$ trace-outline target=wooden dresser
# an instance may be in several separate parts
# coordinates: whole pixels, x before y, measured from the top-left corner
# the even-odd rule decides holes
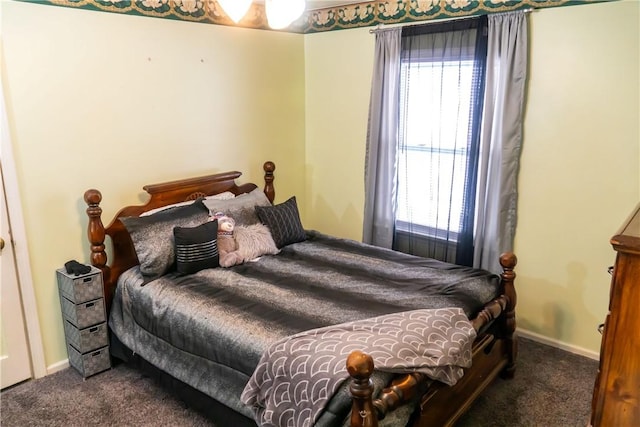
[[[640,426],[640,204],[616,234],[611,239],[611,244],[617,253],[610,290],[609,312],[606,318],[602,339],[599,372],[595,384],[592,402],[591,424],[595,427],[636,427]]]

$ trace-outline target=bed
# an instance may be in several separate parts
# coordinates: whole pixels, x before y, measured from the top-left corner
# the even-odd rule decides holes
[[[515,335],[515,255],[507,252],[500,257],[501,275],[403,254],[301,228],[295,197],[274,206],[274,163],[264,163],[264,190],[252,183],[238,184],[241,172],[229,172],[144,186],[150,198],[144,205],[123,207],[105,228],[102,221],[101,194],[96,188],[85,191],[91,264],[102,271],[109,320],[111,355],[150,370],[184,399],[225,425],[375,426],[379,425],[452,426],[483,390],[498,376],[513,377],[518,344]],[[213,213],[227,208],[238,219],[237,236],[267,225],[271,239],[265,247],[251,249],[237,265],[228,268],[200,266],[201,259],[180,256],[195,244],[209,246]],[[159,270],[156,262],[166,255],[167,236],[158,244],[156,229],[166,233],[169,226],[173,231],[170,253]]]

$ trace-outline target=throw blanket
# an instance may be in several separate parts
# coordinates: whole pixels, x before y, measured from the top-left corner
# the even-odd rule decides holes
[[[242,393],[241,400],[255,412],[255,419],[260,426],[289,426],[308,427],[314,424],[326,404],[340,385],[348,376],[345,364],[349,353],[358,349],[372,356],[376,369],[389,372],[421,372],[434,379],[452,386],[463,376],[463,368],[471,366],[472,345],[476,332],[462,310],[458,308],[423,309],[385,315],[312,330],[296,334],[278,341],[267,349]]]

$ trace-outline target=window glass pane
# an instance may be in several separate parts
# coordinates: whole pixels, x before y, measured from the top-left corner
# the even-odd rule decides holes
[[[418,62],[402,64],[401,117],[401,157],[398,165],[397,226],[402,229],[405,222],[425,227],[429,234],[436,234],[438,229],[459,232],[462,212],[467,158],[467,149],[471,117],[471,100],[473,61],[453,61],[449,62]]]

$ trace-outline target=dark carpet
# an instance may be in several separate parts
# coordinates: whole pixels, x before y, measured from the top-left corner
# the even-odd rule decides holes
[[[5,427],[48,426],[208,426],[227,427],[224,421],[214,424],[166,392],[152,380],[135,369],[121,364],[112,369],[84,380],[76,371],[70,368],[37,380],[31,380],[0,392],[1,407],[0,424]],[[584,426],[588,424],[591,396],[598,365],[596,361],[525,339],[519,339],[520,351],[516,376],[513,380],[497,380],[482,394],[463,418],[458,422],[457,427],[541,426],[554,427]]]

